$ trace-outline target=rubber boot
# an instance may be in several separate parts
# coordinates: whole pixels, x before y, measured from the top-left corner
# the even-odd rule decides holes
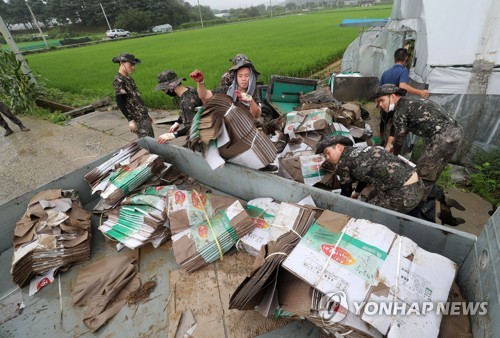
[[[4,137],[5,135],[5,137],[10,135],[13,134],[13,130],[8,127],[5,129]]]

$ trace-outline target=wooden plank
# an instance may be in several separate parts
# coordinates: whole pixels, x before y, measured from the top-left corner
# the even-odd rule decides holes
[[[36,105],[40,107],[52,110],[53,111],[55,110],[64,112],[68,112],[74,110],[75,108],[70,106],[59,103],[44,99],[37,98],[35,101]]]
[[[95,109],[93,105],[88,105],[86,106],[71,110],[71,111],[65,113],[65,115],[67,115],[71,117],[75,117],[86,114],[87,113],[95,111]]]

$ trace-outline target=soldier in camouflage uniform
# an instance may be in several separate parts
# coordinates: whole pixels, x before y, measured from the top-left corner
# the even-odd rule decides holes
[[[462,127],[438,104],[430,100],[405,98],[406,91],[391,84],[386,84],[377,88],[375,95],[377,105],[388,112],[393,105],[394,113],[393,123],[395,132],[394,154],[399,154],[402,148],[404,136],[410,132],[425,139],[425,147],[422,154],[417,162],[417,170],[425,185],[424,198],[428,195],[443,170],[459,147],[463,137]]]
[[[148,110],[144,103],[138,90],[134,80],[130,76],[135,69],[135,65],[142,62],[132,54],[126,53],[122,53],[117,57],[113,57],[112,62],[120,64],[119,71],[114,80],[113,85],[118,107],[129,122],[130,131],[137,134],[137,138],[142,138],[147,136],[154,137],[154,132],[152,124],[153,120],[149,115]]]
[[[172,97],[175,97],[180,106],[180,112],[179,119],[173,124],[168,133],[163,134],[158,137],[158,143],[164,143],[180,136],[184,136],[189,132],[192,121],[197,112],[196,108],[202,106],[203,104],[195,88],[183,86],[181,82],[187,79],[184,78],[178,78],[177,74],[172,70],[166,70],[157,75],[158,83],[159,83],[154,90],[161,90],[166,94]],[[180,123],[184,127],[179,130]]]
[[[406,162],[381,147],[372,147],[368,146],[354,147],[352,141],[344,136],[330,136],[322,140],[318,145],[316,154],[324,153],[326,159],[336,165],[335,172],[340,178],[342,196],[351,196],[353,181],[370,183],[374,188],[375,196],[367,201],[368,203],[403,213],[407,213],[416,207],[421,201],[424,189],[424,184],[418,176],[416,169]]]
[[[12,122],[19,126],[20,130],[23,131],[29,131],[30,129],[23,125],[23,124],[13,113],[9,108],[8,106],[1,102],[0,103],[0,126],[4,128],[5,132],[4,136],[8,136],[12,134],[14,132],[13,131],[9,126],[2,116],[2,114],[9,118]]]
[[[227,71],[227,72],[222,75],[220,82],[220,87],[229,87],[233,83],[234,73],[230,70]],[[243,61],[250,61],[246,55],[244,54],[237,54],[233,59],[229,59],[229,61],[231,61],[233,65],[234,66]]]

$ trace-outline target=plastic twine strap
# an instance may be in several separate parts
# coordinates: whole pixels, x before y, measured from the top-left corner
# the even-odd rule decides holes
[[[228,115],[232,110],[235,106],[233,102],[230,107],[228,109],[224,115],[224,117]]]
[[[284,255],[286,258],[288,255],[288,254],[284,252],[276,252],[272,253],[265,257],[265,261],[266,260],[270,257],[276,255]]]
[[[290,228],[286,226],[275,224],[270,224],[271,226],[279,228],[284,228],[289,231],[291,231],[297,235],[301,240],[302,238],[302,237],[297,231],[292,228]]]
[[[398,254],[397,265],[396,280],[394,294],[394,307],[396,303],[397,305],[398,297],[400,270],[401,254],[402,248],[402,237],[400,237],[399,240]],[[390,325],[392,326],[392,325],[394,321],[394,313],[391,317],[391,321]]]
[[[210,230],[213,236],[218,249],[221,261],[223,261],[223,254],[222,249],[215,232],[209,218],[204,205],[197,191],[195,190],[192,191],[196,194],[196,195],[200,203],[203,212]]]
[[[321,280],[323,275],[323,274],[327,268],[329,263],[339,244],[345,233],[346,229],[346,227],[344,227],[339,238],[338,239],[330,254],[321,271],[317,276],[317,278],[314,284],[313,283],[313,287],[316,287]]]

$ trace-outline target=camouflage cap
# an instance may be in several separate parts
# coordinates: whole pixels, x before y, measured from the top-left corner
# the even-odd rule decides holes
[[[233,58],[228,60],[230,61],[235,65],[241,62],[242,61],[249,61],[248,57],[244,54],[238,54]]]
[[[336,135],[332,136],[328,136],[326,137],[318,143],[318,145],[316,149],[316,154],[322,154],[327,147],[333,146],[337,144],[341,144],[345,146],[353,146],[353,142],[350,138],[343,136],[339,135]]]
[[[383,85],[377,87],[377,88],[371,97],[372,99],[376,99],[379,97],[387,95],[395,94],[401,96],[407,95],[406,94],[406,90],[397,86],[393,84],[385,84]]]
[[[251,61],[247,60],[243,60],[238,63],[234,65],[228,70],[230,73],[235,72],[239,69],[245,67],[251,68],[257,78],[260,74],[255,68],[255,67]]]
[[[177,74],[172,70],[163,70],[157,77],[159,85],[158,84],[155,88],[156,91],[161,90],[167,90],[171,91],[177,87],[182,81],[187,80],[184,78],[178,78]]]
[[[141,60],[136,58],[133,54],[127,53],[122,53],[118,56],[113,58],[112,60],[114,63],[127,62],[134,64],[140,64],[141,62]]]

